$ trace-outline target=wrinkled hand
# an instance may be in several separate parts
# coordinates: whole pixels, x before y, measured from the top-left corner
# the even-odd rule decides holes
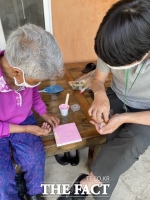
[[[51,128],[49,124],[45,122],[44,122],[42,126],[40,127],[36,125],[27,125],[26,128],[26,132],[37,136],[44,136],[48,135],[48,134],[51,130]]]
[[[45,114],[41,116],[44,120],[50,124],[53,128],[57,127],[59,125],[60,121],[57,117],[52,114],[48,113],[45,113]]]
[[[100,124],[92,120],[90,122],[94,125],[95,125],[96,130],[102,135],[109,134],[111,134],[113,132],[124,123],[125,123],[124,119],[123,115],[124,116],[123,114],[116,114],[112,116],[109,120],[107,124],[101,128],[100,129]]]
[[[104,122],[102,121],[108,122],[109,118],[109,114],[110,108],[109,100],[105,92],[100,92],[98,93],[93,97],[95,97],[93,102],[88,112],[89,114],[92,118],[92,119],[98,123]]]

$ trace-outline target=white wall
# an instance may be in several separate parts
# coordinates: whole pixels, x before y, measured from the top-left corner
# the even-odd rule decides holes
[[[43,0],[44,13],[45,23],[45,30],[51,33],[52,35],[53,33],[52,18],[51,1],[52,0]]]
[[[1,50],[5,49],[6,45],[5,39],[2,27],[1,18],[0,19],[0,50]]]

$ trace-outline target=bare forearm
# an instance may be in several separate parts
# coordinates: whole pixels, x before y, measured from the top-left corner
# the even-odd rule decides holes
[[[101,92],[105,92],[105,90],[104,83],[99,80],[94,79],[92,83],[92,90],[94,94]]]
[[[9,133],[15,133],[26,132],[26,130],[27,126],[20,125],[10,124],[9,124]]]
[[[137,124],[150,125],[150,111],[143,111],[145,112],[130,113],[123,113],[122,115],[124,124],[125,123],[133,123]]]
[[[36,125],[19,125],[9,124],[9,132],[10,134],[17,133],[21,133],[23,132],[32,134],[37,136],[41,136],[45,135],[44,136],[48,135],[48,134],[51,130],[50,125],[48,125],[45,121],[42,126],[43,127],[40,127]]]

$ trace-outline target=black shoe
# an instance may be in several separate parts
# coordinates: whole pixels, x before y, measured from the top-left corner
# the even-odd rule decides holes
[[[87,176],[89,175],[86,174],[81,174],[76,180],[71,187],[69,191],[66,192],[70,194],[62,194],[59,198],[58,196],[57,200],[75,200],[73,199],[78,200],[85,200],[88,195],[87,194],[83,192],[82,187],[79,191],[78,189],[78,194],[75,194],[76,190],[75,192],[75,186],[76,184],[80,184],[80,181],[86,177]]]
[[[36,195],[31,195],[33,196],[27,195],[26,194],[27,200],[45,200],[45,198],[41,195],[43,194],[38,194]]]
[[[69,163],[69,161],[67,156],[65,152],[64,155],[65,156],[59,156],[59,154],[55,155],[55,158],[59,164],[64,165],[70,164]]]
[[[19,196],[21,200],[25,200],[24,197],[26,193],[25,181],[24,177],[24,173],[20,173],[22,174],[16,174],[15,178],[17,190],[18,190],[18,196]]]
[[[82,73],[87,73],[91,72],[91,71],[96,69],[96,65],[93,63],[88,63],[82,71]]]
[[[72,166],[75,166],[79,164],[79,154],[77,150],[76,151],[76,155],[74,156],[70,156],[72,155],[68,152],[67,154],[69,161]]]

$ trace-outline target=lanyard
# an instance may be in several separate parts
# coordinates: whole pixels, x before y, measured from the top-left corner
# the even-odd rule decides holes
[[[126,100],[127,96],[135,83],[143,67],[145,63],[146,62],[144,62],[141,67],[139,71],[132,84],[128,91],[127,92],[128,86],[129,75],[130,69],[127,69],[126,72],[126,79],[125,92],[123,103],[124,103],[123,107],[127,113]]]

